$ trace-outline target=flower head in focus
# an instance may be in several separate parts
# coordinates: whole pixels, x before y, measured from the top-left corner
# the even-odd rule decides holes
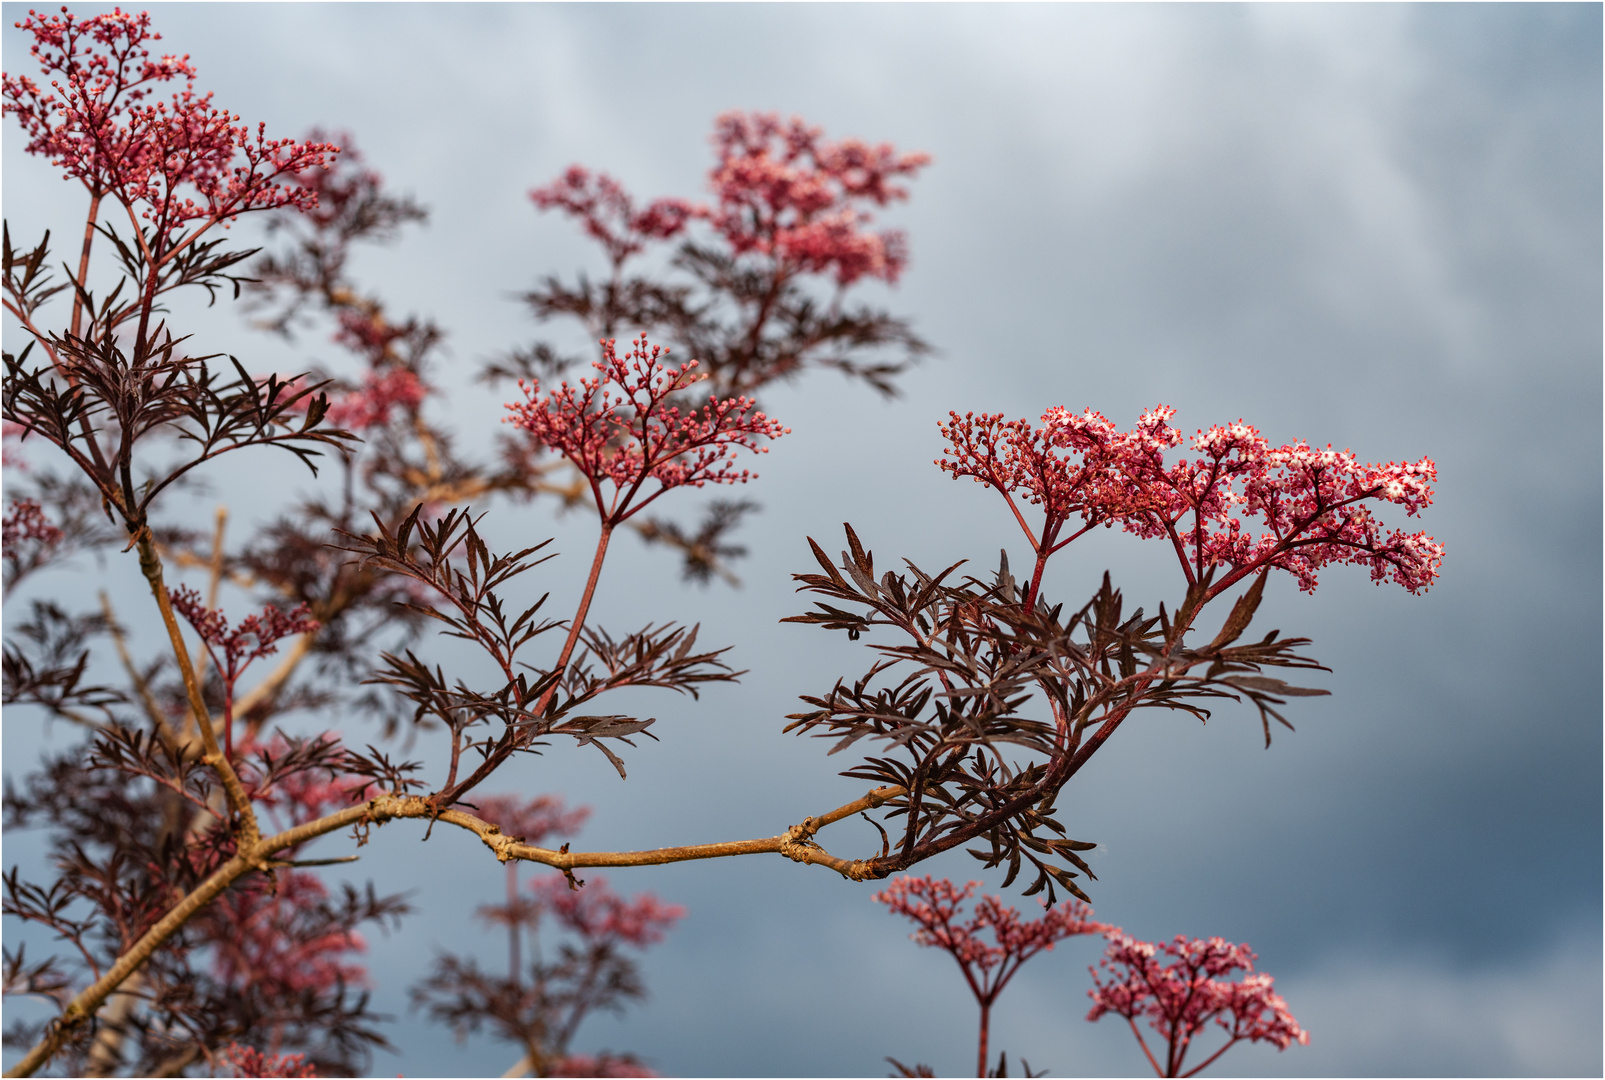
[[[1216,593],[1247,576],[1274,567],[1294,573],[1305,592],[1315,589],[1319,568],[1339,562],[1369,566],[1373,581],[1391,580],[1412,592],[1425,591],[1438,576],[1444,548],[1426,534],[1385,529],[1366,503],[1391,502],[1413,517],[1431,503],[1436,467],[1432,459],[1364,465],[1351,451],[1316,450],[1301,441],[1273,448],[1254,427],[1241,420],[1197,431],[1188,447],[1197,456],[1170,462],[1168,454],[1188,440],[1168,422],[1176,410],[1162,404],[1144,413],[1130,431],[1123,431],[1090,409],[1079,415],[1057,406],[1044,412],[1040,426],[994,414],[954,414],[938,427],[949,444],[937,465],[956,478],[966,475],[1003,493],[1040,561],[1097,525],[1119,523],[1128,533],[1171,542],[1191,585],[1222,567],[1228,572],[1212,586]],[[1039,532],[1026,520],[1021,503],[1038,508],[1044,516]],[[1064,525],[1078,517],[1082,526],[1061,539]]]
[[[644,334],[620,357],[612,340],[602,340],[603,359],[593,364],[600,376],[581,380],[578,388],[565,383],[543,395],[538,384],[522,384],[527,400],[507,406],[511,415],[504,420],[528,431],[538,443],[557,451],[575,465],[590,484],[600,516],[611,525],[623,521],[671,488],[747,482],[754,474],[731,463],[736,451],[768,452],[758,440],[772,440],[790,432],[744,397],[711,400],[700,408],[684,409],[671,401],[684,399],[684,392],[701,380],[694,361],[673,369],[662,362],[669,350],[649,344]]]
[[[267,138],[264,124],[240,125],[240,116],[214,106],[211,93],[197,95],[193,88],[196,73],[187,56],[152,57],[147,45],[161,37],[150,30],[150,15],[116,12],[80,20],[69,13],[45,17],[33,12],[16,27],[34,36],[32,55],[50,81],[49,90],[25,76],[3,75],[4,112],[15,114],[29,140],[27,151],[48,158],[70,178],[78,179],[97,198],[108,194],[122,204],[141,233],[136,242],[148,261],[159,266],[215,223],[227,223],[247,212],[285,207],[308,209],[316,205],[316,192],[293,182],[298,173],[325,165],[339,149],[331,144]],[[155,85],[181,79],[185,85],[166,100],[154,100]]]

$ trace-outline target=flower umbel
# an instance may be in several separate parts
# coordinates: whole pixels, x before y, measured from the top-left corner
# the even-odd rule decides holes
[[[1115,930],[1105,957],[1092,972],[1096,986],[1089,993],[1095,1004],[1086,1019],[1096,1021],[1109,1012],[1126,1018],[1156,1073],[1162,1077],[1194,1076],[1239,1041],[1270,1042],[1282,1050],[1295,1043],[1307,1045],[1310,1037],[1289,1012],[1285,1000],[1274,992],[1272,976],[1253,972],[1257,957],[1246,944],[1232,944],[1219,937],[1190,940],[1179,934],[1171,943],[1148,944]],[[1199,1065],[1183,1073],[1184,1061],[1194,1039],[1213,1022],[1228,1036],[1228,1041]],[[1162,1067],[1135,1024],[1143,1016],[1167,1042],[1166,1060]],[[1239,970],[1246,976],[1233,982],[1228,977]],[[1098,977],[1099,968],[1110,978],[1107,983]],[[1160,955],[1174,958],[1165,964]]]
[[[233,1043],[222,1052],[221,1060],[233,1070],[234,1077],[268,1077],[301,1078],[317,1077],[317,1073],[314,1066],[308,1062],[303,1054],[276,1055],[268,1054],[251,1047]]]
[[[754,250],[808,273],[832,272],[841,287],[867,276],[895,283],[907,261],[906,237],[899,231],[870,232],[862,228],[873,219],[863,205],[883,206],[907,198],[907,189],[893,181],[914,175],[931,160],[927,153],[899,153],[889,143],[873,146],[856,139],[825,142],[822,131],[795,117],[785,122],[776,114],[730,112],[717,118],[713,142],[720,161],[709,177],[719,203],[707,216],[738,255]]]
[[[944,948],[956,960],[980,1008],[979,1057],[978,1075],[987,1076],[990,1008],[1021,966],[1038,953],[1053,949],[1056,942],[1075,935],[1110,932],[1113,928],[1092,919],[1092,908],[1078,900],[1067,900],[1047,909],[1039,919],[1026,921],[1015,908],[1004,906],[998,897],[982,896],[967,919],[961,919],[961,908],[982,883],[972,880],[961,888],[949,880],[903,876],[872,898],[916,923],[919,928],[910,936],[918,945]],[[992,943],[984,942],[980,936],[985,930],[991,933]]]
[[[308,604],[302,603],[287,613],[269,604],[261,613],[248,616],[231,630],[222,612],[208,608],[197,591],[182,586],[169,592],[172,608],[196,630],[224,682],[224,741],[226,754],[233,756],[233,702],[235,686],[252,661],[276,652],[280,639],[299,634],[309,634],[319,629],[320,623],[310,617]]]
[[[1364,503],[1391,501],[1413,516],[1430,504],[1437,469],[1432,459],[1364,465],[1351,451],[1317,450],[1300,441],[1273,448],[1256,429],[1241,420],[1196,432],[1189,446],[1198,456],[1167,464],[1165,454],[1186,440],[1168,421],[1176,410],[1159,404],[1125,433],[1092,409],[1078,416],[1059,406],[1045,411],[1040,428],[1023,419],[1005,421],[1002,414],[956,414],[938,428],[950,445],[936,464],[955,477],[967,476],[997,489],[1006,499],[1041,562],[1096,525],[1116,523],[1139,537],[1169,539],[1190,585],[1209,579],[1211,597],[1246,577],[1275,566],[1293,573],[1304,591],[1314,591],[1320,567],[1340,562],[1369,566],[1373,581],[1391,580],[1414,593],[1426,590],[1438,576],[1444,548],[1423,532],[1386,531]],[[1040,533],[1029,525],[1017,498],[1043,512]],[[1065,524],[1078,516],[1082,526],[1061,539]],[[1265,527],[1258,534],[1244,522],[1257,518]]]
[[[602,341],[603,358],[594,364],[600,377],[581,379],[577,388],[565,383],[543,395],[538,384],[520,384],[529,400],[507,406],[512,415],[504,419],[527,430],[538,442],[561,453],[587,478],[603,522],[616,526],[671,488],[719,483],[744,483],[756,475],[731,463],[737,449],[767,453],[757,440],[778,438],[790,431],[758,410],[750,398],[713,399],[699,409],[684,410],[668,401],[702,380],[693,361],[674,369],[661,362],[669,350],[649,344],[643,334],[621,358],[612,339]],[[649,481],[656,482],[656,489],[643,491]]]
[[[187,56],[151,58],[147,43],[160,38],[150,30],[149,13],[135,15],[118,11],[86,19],[32,14],[16,26],[35,37],[31,52],[46,76],[55,76],[48,91],[25,76],[3,76],[4,112],[14,113],[30,139],[26,150],[46,157],[98,197],[109,193],[124,205],[134,225],[146,230],[137,240],[153,271],[217,222],[227,222],[246,212],[286,206],[315,207],[316,193],[293,182],[297,173],[324,165],[339,149],[331,144],[266,138],[265,125],[238,126],[239,116],[214,106],[211,94],[198,95],[192,90],[195,71]],[[186,84],[167,101],[150,101],[154,85],[182,78]]]

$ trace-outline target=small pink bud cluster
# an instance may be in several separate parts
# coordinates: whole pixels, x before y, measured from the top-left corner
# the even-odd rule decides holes
[[[362,387],[331,402],[326,418],[327,423],[334,428],[358,432],[385,425],[389,422],[393,411],[397,409],[409,414],[420,406],[427,394],[427,388],[414,372],[405,368],[393,368],[387,371],[370,372],[364,376]]]
[[[192,626],[200,637],[224,683],[224,749],[229,759],[234,757],[233,696],[237,682],[252,662],[277,651],[277,642],[288,636],[315,632],[321,624],[310,617],[308,605],[303,603],[287,613],[269,604],[261,613],[248,616],[231,630],[222,612],[206,607],[199,593],[187,587],[179,587],[168,592],[173,609]]]
[[[220,669],[231,681],[253,661],[277,651],[277,642],[288,636],[315,632],[321,624],[310,617],[308,605],[303,602],[287,613],[269,604],[261,613],[247,616],[232,631],[222,611],[207,608],[198,592],[183,586],[169,591],[173,608],[194,628],[213,655],[214,661],[219,659],[216,650],[222,650]]]
[[[33,500],[24,498],[13,501],[0,522],[0,542],[7,546],[24,542],[36,543],[51,548],[62,541],[64,533],[50,521],[39,504]]]
[[[150,32],[148,14],[132,16],[118,11],[80,21],[71,16],[31,16],[16,26],[34,35],[33,55],[46,73],[57,75],[48,92],[26,77],[3,76],[4,112],[14,113],[30,138],[27,151],[48,157],[70,177],[80,180],[95,196],[110,194],[153,229],[158,249],[173,245],[175,233],[190,222],[228,222],[245,212],[290,206],[308,210],[317,202],[314,191],[287,181],[303,170],[321,167],[338,148],[330,144],[266,138],[264,124],[253,131],[236,123],[241,117],[213,106],[211,94],[197,96],[192,89],[195,70],[186,57],[151,60],[145,43],[160,37]],[[148,103],[152,85],[183,77],[186,86],[167,101]]]
[[[1091,907],[1077,900],[1069,900],[1047,909],[1039,919],[1025,921],[1016,909],[1003,905],[998,897],[982,895],[967,920],[958,921],[961,909],[982,883],[972,880],[961,888],[946,879],[906,876],[897,879],[871,898],[914,922],[919,927],[911,937],[918,945],[939,947],[950,953],[968,973],[973,969],[982,984],[988,972],[1011,959],[1023,959],[1044,950],[1051,950],[1057,941],[1075,935],[1106,932],[1112,928],[1093,920]],[[992,943],[988,943],[979,936],[984,931],[991,933]]]
[[[507,405],[511,415],[504,420],[528,431],[540,444],[560,452],[589,479],[602,517],[616,525],[670,488],[718,483],[745,483],[755,475],[730,463],[738,448],[760,454],[768,451],[757,440],[778,438],[790,431],[755,408],[755,402],[745,397],[712,400],[699,409],[683,410],[667,401],[702,380],[693,361],[673,370],[661,361],[670,350],[649,344],[643,334],[621,358],[613,340],[602,340],[603,358],[593,365],[601,377],[581,379],[578,389],[566,383],[543,395],[538,384],[522,385],[527,401]],[[657,483],[657,489],[636,502],[648,479]],[[605,498],[601,485],[612,485],[612,495]]]
[[[1272,976],[1253,973],[1256,956],[1247,945],[1232,944],[1216,936],[1205,941],[1177,936],[1172,943],[1151,944],[1118,932],[1112,934],[1106,955],[1092,971],[1096,986],[1089,993],[1095,1004],[1086,1019],[1096,1021],[1109,1012],[1124,1017],[1133,1024],[1145,1017],[1170,1047],[1162,1075],[1177,1076],[1193,1039],[1213,1022],[1224,1031],[1230,1041],[1203,1064],[1207,1065],[1237,1041],[1268,1042],[1283,1050],[1294,1043],[1307,1046],[1309,1037],[1289,1011],[1285,1000],[1274,992]],[[1233,982],[1229,977],[1240,970],[1246,976]],[[1107,983],[1099,977],[1099,968],[1109,977]],[[1198,1072],[1202,1064],[1185,1075]]]
[[[107,180],[136,149],[126,139],[129,111],[150,95],[153,84],[183,78],[191,84],[196,73],[186,57],[162,56],[153,60],[145,43],[161,39],[151,30],[149,13],[134,15],[119,11],[79,20],[63,8],[62,16],[46,16],[30,10],[28,18],[14,25],[35,37],[30,52],[57,93],[44,90],[26,76],[3,76],[4,112],[15,114],[30,139],[26,151],[53,159],[52,163],[97,191],[107,189]]]
[[[254,1048],[234,1042],[221,1053],[222,1061],[231,1068],[235,1077],[312,1078],[318,1076],[315,1069],[301,1053],[282,1056],[266,1054]]]
[[[309,144],[326,144],[341,147],[338,158],[301,171],[288,178],[288,182],[306,191],[309,197],[301,206],[313,231],[320,231],[336,227],[345,219],[359,215],[370,207],[383,186],[383,178],[377,171],[362,167],[363,157],[354,146],[350,132],[331,133],[320,127],[312,127],[305,140]]]
[[[1369,565],[1374,582],[1390,579],[1414,593],[1427,589],[1437,577],[1445,551],[1429,535],[1385,530],[1363,503],[1391,501],[1413,516],[1431,503],[1435,464],[1429,457],[1413,463],[1362,464],[1351,451],[1317,450],[1300,441],[1273,449],[1255,428],[1241,421],[1196,432],[1190,446],[1199,456],[1166,464],[1166,454],[1186,440],[1168,421],[1175,411],[1163,405],[1144,413],[1131,431],[1122,432],[1099,413],[1048,409],[1039,428],[1024,420],[1005,421],[1002,414],[950,414],[951,422],[938,425],[950,445],[937,465],[955,477],[969,476],[1002,492],[1042,558],[1094,526],[1118,523],[1137,536],[1171,540],[1191,583],[1215,565],[1231,569],[1214,591],[1270,566],[1290,571],[1307,592],[1317,587],[1316,570],[1331,563]],[[1014,499],[1016,493],[1045,514],[1040,538],[1030,529]],[[1062,541],[1061,530],[1073,516],[1084,526]],[[1259,519],[1264,531],[1254,533],[1244,519]]]
[[[544,187],[530,190],[530,198],[540,210],[559,209],[581,220],[587,233],[603,245],[615,267],[644,249],[648,241],[669,239],[681,232],[689,221],[705,211],[682,199],[663,198],[655,200],[643,210],[637,210],[631,197],[617,181],[604,173],[593,174],[583,166],[573,165],[556,181]]]

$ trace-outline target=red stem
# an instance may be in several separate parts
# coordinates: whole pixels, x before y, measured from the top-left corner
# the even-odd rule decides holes
[[[987,1069],[989,1042],[989,1023],[990,1001],[982,1001],[980,1008],[980,1018],[978,1052],[978,1069],[977,1076],[983,1078],[987,1076]]]
[[[1234,1036],[1229,1042],[1220,1048],[1201,1064],[1181,1075],[1185,1077],[1191,1077],[1196,1075],[1216,1060],[1240,1040],[1243,1036]]]
[[[233,758],[232,739],[233,715],[233,700],[234,682],[232,678],[225,678],[224,683],[224,697],[223,716],[224,738],[224,754],[231,762]]]
[[[1132,1017],[1127,1016],[1128,1024],[1132,1031],[1150,1064],[1155,1070],[1156,1076],[1163,1077],[1167,1074],[1161,1069]]]
[[[102,196],[99,192],[91,190],[91,201],[86,224],[78,271],[75,281],[74,303],[72,313],[70,335],[75,338],[80,336],[83,291],[87,288],[87,278],[96,221]]]
[[[597,587],[614,526],[612,521],[604,519],[587,582],[567,637],[556,664],[556,670],[562,673],[571,657],[583,628],[586,617]],[[558,684],[555,680],[533,710],[538,714],[544,710],[556,692]]]
[[[558,690],[562,675],[574,651],[596,590],[614,526],[612,521],[604,517],[593,562],[582,597],[554,669],[557,676],[530,712],[531,716],[537,717],[544,712]],[[460,798],[488,776],[516,749],[511,728],[482,764],[465,780],[439,793],[438,805],[445,807]]]

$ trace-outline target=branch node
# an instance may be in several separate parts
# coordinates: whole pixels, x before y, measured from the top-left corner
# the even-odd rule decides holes
[[[779,846],[779,853],[796,862],[805,863],[812,861],[809,853],[823,850],[811,839],[820,827],[820,822],[814,816],[809,816],[800,823],[789,827]]]

